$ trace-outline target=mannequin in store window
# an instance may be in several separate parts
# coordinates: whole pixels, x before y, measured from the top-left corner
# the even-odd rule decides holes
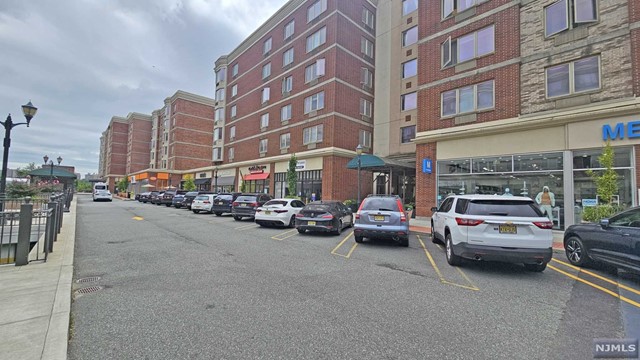
[[[553,207],[555,207],[555,198],[554,193],[551,192],[548,186],[544,186],[542,192],[538,193],[535,200],[544,214],[553,222]]]

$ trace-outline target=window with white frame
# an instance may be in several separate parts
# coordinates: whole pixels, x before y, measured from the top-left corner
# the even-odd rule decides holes
[[[312,4],[307,10],[307,22],[309,22],[313,20],[319,16],[325,11],[327,10],[327,0],[318,0]]]
[[[443,19],[457,14],[489,0],[442,0],[442,17]]]
[[[283,53],[283,67],[293,63],[294,59],[294,48],[290,48]]]
[[[287,121],[291,119],[292,115],[292,106],[293,105],[289,104],[284,106],[281,108],[281,121]]]
[[[284,38],[285,40],[290,38],[293,36],[295,29],[295,20],[291,20],[290,22],[285,25],[284,32]]]
[[[321,124],[315,126],[303,129],[303,145],[314,143],[322,142],[323,138],[323,125]]]
[[[287,94],[291,92],[292,90],[293,81],[292,79],[292,75],[291,75],[284,78],[283,77],[282,84],[282,92],[283,94]]]
[[[404,79],[418,75],[417,74],[417,59],[413,59],[402,64],[402,78]]]
[[[229,135],[230,139],[235,139],[236,135],[236,126],[232,126],[231,128],[230,126]]]
[[[232,77],[236,77],[238,74],[239,70],[239,66],[237,63],[233,65],[232,70]]]
[[[271,37],[264,41],[263,46],[263,54],[268,54],[272,48],[272,39]]]
[[[490,109],[494,109],[494,80],[484,82],[452,90],[446,91],[441,94],[441,117],[448,117]]]
[[[372,102],[361,98],[360,101],[360,114],[367,117],[371,117],[372,115]]]
[[[559,0],[544,8],[545,37],[549,37],[584,24],[594,23],[598,21],[598,16],[596,0]]]
[[[219,127],[214,129],[214,133],[213,140],[216,141],[221,140],[222,138],[223,128],[221,127]]]
[[[371,148],[371,132],[364,130],[360,130],[359,133],[359,144],[363,146],[365,148]]]
[[[306,42],[306,51],[307,53],[315,49],[320,46],[326,42],[326,27],[324,27],[319,30],[313,34],[307,37]]]
[[[402,46],[404,47],[409,46],[416,43],[418,40],[418,28],[419,27],[415,26],[403,32],[402,33]]]
[[[305,68],[305,83],[307,83],[313,80],[325,75],[325,59],[323,58],[321,59],[317,59],[316,62],[310,65]]]
[[[263,129],[267,128],[269,124],[269,113],[264,113],[266,114],[262,114],[260,120],[260,128]]]
[[[287,134],[281,134],[280,137],[280,149],[286,149],[290,147],[290,133],[285,133]]]
[[[495,48],[495,26],[492,25],[488,27],[455,39],[448,38],[441,46],[442,54],[442,67],[450,66],[465,62],[494,52]]]
[[[599,56],[592,56],[586,58],[546,68],[546,92],[548,98],[563,96],[601,89],[600,88],[600,63]]]
[[[231,118],[235,118],[237,115],[237,106],[235,105],[234,104],[231,108]]]
[[[417,126],[413,125],[411,126],[401,127],[401,143],[410,143],[412,139],[416,138],[415,137],[416,131],[416,127]]]
[[[235,152],[233,147],[230,147],[228,150],[228,158],[231,162],[234,158],[234,154]]]
[[[231,96],[233,97],[237,96],[238,90],[238,85],[236,84],[235,83],[232,87],[231,92]]]
[[[215,110],[215,121],[219,121],[224,120],[224,108],[220,108]]]
[[[263,88],[261,97],[261,101],[263,104],[269,101],[270,97],[270,88],[268,87],[264,88]]]
[[[221,148],[217,147],[214,147],[213,150],[213,159],[214,161],[218,161],[222,160],[221,157]]]
[[[362,37],[361,40],[361,52],[365,55],[371,58],[375,57],[374,56],[374,46],[373,42],[366,38]]]
[[[375,25],[375,20],[374,13],[366,7],[363,7],[362,20],[366,27],[371,28],[369,29],[374,29]]]
[[[362,67],[364,68],[361,68],[361,84],[362,84],[370,88],[374,87],[373,86],[373,73],[370,69],[366,68]]]
[[[324,91],[317,93],[305,98],[304,103],[304,113],[307,114],[312,111],[315,111],[324,108]]]
[[[401,110],[404,111],[412,110],[417,108],[417,95],[416,91],[411,93],[401,95]]]
[[[263,65],[262,70],[262,78],[263,80],[267,78],[271,75],[271,63],[266,63],[268,64]]]
[[[417,10],[418,8],[418,0],[402,0],[402,15],[405,16],[412,12]]]
[[[259,143],[259,153],[266,153],[268,149],[268,139],[261,139]]]
[[[216,90],[216,100],[219,101],[223,101],[224,99],[225,91],[224,89],[225,88]]]

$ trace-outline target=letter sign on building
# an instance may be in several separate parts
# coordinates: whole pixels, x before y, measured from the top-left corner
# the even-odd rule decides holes
[[[423,159],[422,168],[423,173],[431,174],[432,172],[432,160],[430,159]]]
[[[603,125],[602,130],[602,135],[603,141],[614,140],[621,140],[625,138],[625,123],[618,123],[613,126],[607,124]],[[628,139],[640,138],[640,121],[634,121],[626,123],[626,135]]]

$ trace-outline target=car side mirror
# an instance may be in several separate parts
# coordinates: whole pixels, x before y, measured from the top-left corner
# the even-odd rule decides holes
[[[431,210],[433,212],[437,212],[438,210],[438,208],[436,207],[432,207]]]
[[[602,228],[606,228],[609,227],[610,224],[609,219],[601,219],[600,222],[600,224]]]

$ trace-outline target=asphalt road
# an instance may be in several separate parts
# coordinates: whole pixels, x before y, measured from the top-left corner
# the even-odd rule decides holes
[[[74,280],[99,275],[99,281],[74,284],[74,289],[102,286],[97,292],[76,295],[72,307],[72,331],[69,349],[69,359],[534,359],[591,359],[593,338],[640,338],[640,278],[623,273],[619,276],[607,269],[589,269],[594,276],[566,266],[561,253],[544,273],[530,273],[517,265],[467,262],[459,269],[448,266],[441,248],[422,235],[411,235],[409,249],[384,241],[370,241],[357,245],[346,229],[341,236],[301,234],[292,229],[264,229],[251,222],[147,204],[116,200],[112,203],[92,203],[90,198],[79,196]]]

